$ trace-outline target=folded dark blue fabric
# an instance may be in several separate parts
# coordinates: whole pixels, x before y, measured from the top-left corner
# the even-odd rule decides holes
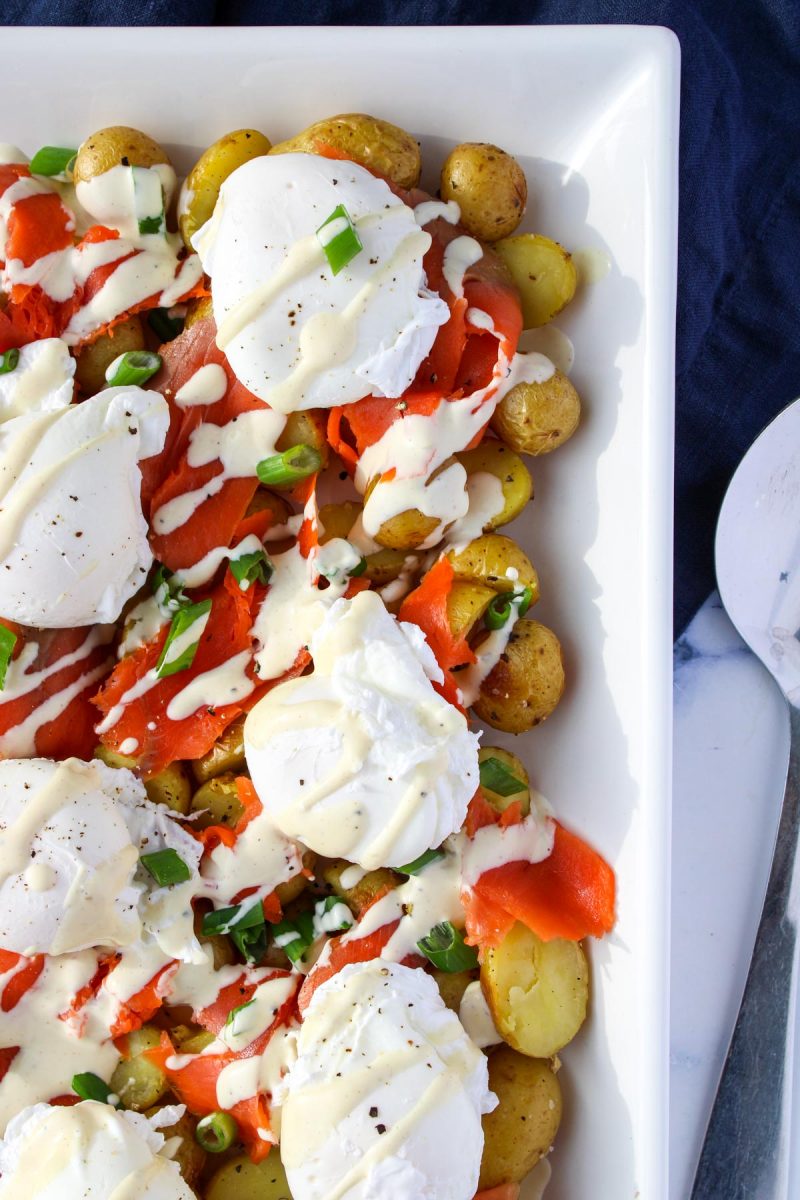
[[[5,0],[6,23],[102,25],[165,24],[451,24],[637,23],[665,25],[678,33],[683,55],[681,142],[681,212],[677,366],[675,626],[680,631],[713,585],[713,532],[726,482],[750,442],[771,417],[800,393],[800,2],[796,0],[524,0],[412,0],[403,4],[372,0],[185,0]]]

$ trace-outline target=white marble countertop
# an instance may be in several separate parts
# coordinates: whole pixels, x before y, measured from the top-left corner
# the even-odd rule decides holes
[[[674,707],[675,730],[672,871],[671,1093],[670,1128],[671,1200],[687,1200],[707,1121],[744,986],[767,880],[788,762],[788,717],[785,701],[764,667],[746,648],[726,616],[716,594],[709,598],[675,648]],[[792,1195],[800,1195],[800,1162],[797,1179]]]

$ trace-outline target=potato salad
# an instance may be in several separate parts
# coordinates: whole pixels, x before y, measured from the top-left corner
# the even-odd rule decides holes
[[[352,113],[322,120],[283,143],[241,128],[211,144],[181,182],[161,144],[137,128],[103,127],[72,147],[0,147],[0,1200],[512,1200],[542,1196],[562,1113],[561,1053],[585,1021],[590,985],[584,940],[609,933],[616,917],[614,871],[537,790],[518,754],[493,743],[492,730],[527,736],[554,711],[569,681],[556,631],[534,619],[541,581],[529,557],[504,530],[534,497],[528,457],[553,452],[577,430],[581,404],[571,380],[540,352],[519,353],[522,330],[544,326],[573,299],[578,278],[569,252],[544,234],[517,233],[528,195],[521,164],[494,144],[461,143],[445,159],[436,197],[420,189],[420,148],[412,136],[381,118]]]

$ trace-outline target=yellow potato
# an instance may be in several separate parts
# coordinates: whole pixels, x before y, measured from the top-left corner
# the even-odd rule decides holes
[[[510,537],[495,533],[487,533],[475,539],[459,552],[452,550],[447,554],[457,579],[481,583],[497,592],[510,591],[519,586],[528,586],[532,592],[531,605],[539,599],[539,585],[538,576],[528,557]]]
[[[367,565],[364,574],[376,587],[382,587],[398,578],[409,566],[413,569],[418,560],[411,556],[405,551],[386,548],[365,556]]]
[[[189,300],[187,304],[187,311],[184,323],[184,330],[188,329],[194,324],[208,317],[213,315],[213,307],[210,295],[205,297],[200,297]]]
[[[153,1025],[146,1024],[126,1036],[124,1056],[115,1069],[109,1081],[112,1091],[118,1095],[125,1107],[141,1112],[156,1104],[168,1090],[168,1081],[163,1071],[146,1056],[145,1052],[159,1048],[161,1041],[161,1030]]]
[[[318,518],[320,534],[319,538],[321,545],[335,538],[346,539],[362,510],[362,506],[358,502],[346,501],[347,502],[323,504],[319,509]]]
[[[439,989],[440,994],[447,1007],[458,1014],[464,993],[469,985],[475,978],[475,973],[467,971],[457,972],[449,972],[435,969],[432,973]]]
[[[114,126],[101,129],[89,136],[80,146],[73,166],[73,178],[75,183],[86,182],[118,165],[148,167],[160,164],[170,164],[168,156],[162,147],[148,135],[134,128],[122,126]]]
[[[464,451],[456,455],[473,481],[477,475],[492,475],[502,486],[502,508],[490,517],[484,527],[484,532],[488,532],[508,523],[521,513],[533,495],[533,485],[530,473],[518,454],[499,441],[486,438],[481,444],[472,450]]]
[[[455,637],[467,637],[476,623],[480,620],[496,594],[493,588],[480,583],[455,580],[446,601],[448,622]]]
[[[498,1031],[506,1042],[521,1053],[534,1058],[550,1058],[574,1038],[585,1020],[589,993],[589,972],[587,960],[579,943],[559,938],[544,942],[518,921],[497,948],[487,950],[481,968],[481,983]]]
[[[275,890],[280,903],[284,909],[304,892],[308,886],[310,881],[307,875],[300,873],[283,883],[279,884]],[[314,870],[316,862],[316,853],[306,849],[302,857],[304,867],[310,871]]]
[[[496,146],[486,143],[465,143],[456,147],[447,158],[441,171],[440,192],[443,200],[458,202],[461,212],[461,224],[472,234],[483,241],[492,242],[512,234],[523,216],[527,201],[527,182],[521,166],[511,155]]]
[[[498,405],[491,422],[492,428],[507,444],[519,453],[541,455],[552,451],[569,439],[578,427],[581,414],[581,404],[579,396],[571,381],[557,369],[548,381],[541,383],[519,383],[508,392]]]
[[[472,706],[476,716],[494,727],[510,733],[522,733],[540,723],[552,713],[563,694],[565,679],[560,643],[554,632],[537,621],[517,620],[503,655],[481,685],[478,699]]]
[[[379,868],[364,875],[354,883],[346,887],[342,882],[342,873],[352,869],[352,864],[342,859],[322,860],[317,864],[316,873],[333,891],[345,901],[356,917],[360,917],[376,899],[397,887],[404,878],[388,868]]]
[[[479,764],[491,759],[497,759],[508,771],[510,775],[520,781],[520,787],[518,791],[504,795],[489,788],[482,781],[481,786],[482,794],[497,811],[502,812],[513,803],[519,803],[524,817],[530,812],[530,789],[528,773],[523,763],[515,754],[500,747],[482,746],[479,752]]]
[[[191,249],[191,238],[197,230],[209,220],[213,212],[222,184],[235,170],[249,160],[268,154],[271,147],[270,141],[256,129],[240,129],[225,135],[207,148],[192,168],[181,190],[178,211],[178,224],[185,245]]]
[[[278,1148],[273,1148],[265,1159],[256,1164],[245,1154],[229,1160],[215,1172],[206,1186],[204,1194],[205,1200],[292,1200]]]
[[[413,188],[418,184],[421,170],[421,163],[419,145],[412,136],[400,128],[378,118],[365,114],[354,113],[336,116],[319,121],[294,137],[272,147],[270,154],[291,153],[320,153],[322,147],[327,146],[339,151],[348,157],[404,188]]]
[[[145,338],[139,316],[135,315],[125,319],[80,349],[76,355],[75,379],[85,397],[94,395],[107,386],[105,375],[107,369],[117,357],[128,352],[140,350],[145,347]]]
[[[270,491],[263,486],[259,486],[246,510],[246,515],[250,516],[257,512],[269,511],[271,515],[271,526],[280,525],[285,525],[289,518],[294,513],[291,505],[282,497]]]
[[[180,1144],[173,1156],[186,1183],[196,1191],[207,1160],[206,1153],[196,1140],[195,1133],[198,1119],[185,1112],[180,1119],[172,1125],[161,1128],[161,1132],[166,1139],[180,1138]]]
[[[204,783],[216,776],[226,773],[240,773],[245,766],[244,744],[243,737],[244,717],[239,717],[226,728],[209,751],[191,764],[193,773],[198,783]]]
[[[238,795],[236,775],[231,772],[226,772],[212,777],[199,787],[191,798],[191,808],[193,812],[202,814],[193,822],[193,828],[201,830],[213,825],[220,824],[233,828],[242,816],[244,810]]]
[[[547,1062],[521,1055],[506,1045],[492,1052],[489,1057],[489,1087],[499,1100],[498,1108],[483,1117],[484,1146],[479,1184],[481,1190],[494,1188],[506,1183],[520,1183],[552,1146],[561,1120],[562,1104],[561,1088],[556,1075]]]
[[[497,242],[495,248],[505,263],[520,294],[524,328],[533,328],[546,324],[569,304],[575,293],[577,285],[577,272],[570,254],[555,241],[538,234],[521,234]]]
[[[287,417],[284,429],[276,443],[276,451],[281,452],[302,444],[311,446],[319,453],[323,470],[328,464],[330,455],[326,435],[327,416],[319,410],[310,409],[291,413]],[[291,485],[277,490],[291,490]]]
[[[423,546],[436,531],[440,523],[436,518],[427,516],[418,509],[410,509],[390,518],[383,522],[375,536],[375,540],[383,547],[398,551],[411,551]]]
[[[156,775],[147,780],[144,785],[149,799],[154,803],[165,805],[173,811],[185,815],[190,811],[192,787],[186,766],[181,762],[174,762]]]

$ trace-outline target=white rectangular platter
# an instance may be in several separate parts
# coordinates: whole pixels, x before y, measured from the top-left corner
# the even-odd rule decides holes
[[[537,498],[513,530],[541,574],[542,598],[535,615],[556,629],[564,644],[569,690],[551,720],[520,740],[534,782],[565,820],[606,854],[619,875],[619,921],[614,935],[592,948],[593,1005],[584,1031],[564,1053],[565,1120],[557,1142],[547,1200],[662,1200],[666,1195],[670,754],[672,447],[677,198],[678,45],[671,32],[653,27],[443,28],[5,29],[1,138],[32,152],[44,144],[74,146],[92,130],[111,123],[138,126],[168,146],[180,171],[224,131],[244,126],[260,127],[272,140],[284,139],[316,119],[339,112],[368,111],[407,128],[421,140],[429,187],[449,147],[460,141],[493,141],[520,158],[528,175],[531,202],[523,228],[545,233],[574,250],[601,248],[612,258],[610,274],[584,291],[557,324],[576,346],[573,380],[585,402],[583,427],[562,450],[531,463]]]

